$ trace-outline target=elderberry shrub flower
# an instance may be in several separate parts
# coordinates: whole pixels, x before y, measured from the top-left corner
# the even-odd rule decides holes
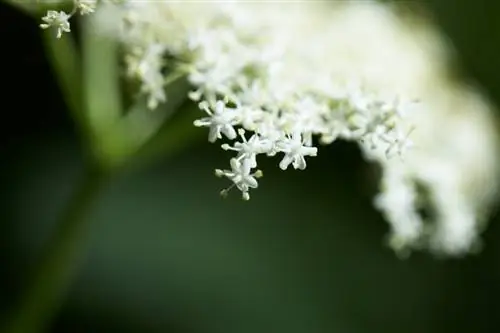
[[[318,2],[289,3],[232,1],[181,2],[165,1],[123,1],[120,6],[102,8],[95,13],[103,32],[119,38],[123,45],[129,78],[138,80],[152,110],[169,99],[163,91],[172,73],[185,73],[193,88],[188,97],[199,105],[200,117],[193,125],[207,129],[209,142],[220,144],[222,149],[233,152],[229,170],[216,169],[216,175],[225,178],[232,184],[221,192],[227,196],[232,189],[241,191],[243,199],[248,200],[250,189],[256,189],[263,172],[258,169],[259,158],[278,155],[280,169],[306,169],[308,160],[319,154],[318,144],[330,144],[340,139],[357,142],[364,157],[382,167],[381,188],[373,203],[391,224],[390,246],[399,251],[426,248],[436,252],[457,255],[473,250],[478,243],[478,230],[497,191],[497,139],[491,120],[490,107],[478,91],[448,80],[446,63],[448,51],[439,35],[428,25],[406,26],[389,7],[371,1],[326,3]],[[66,31],[65,16],[58,20],[53,13],[53,25]],[[426,216],[421,213],[424,208],[434,213]]]
[[[64,11],[49,10],[46,15],[42,19],[43,23],[39,25],[43,29],[53,28],[56,29],[56,37],[61,39],[63,32],[70,32],[70,21],[71,17],[77,13],[81,15],[86,15],[94,12],[98,0],[73,0],[73,9],[69,14]]]

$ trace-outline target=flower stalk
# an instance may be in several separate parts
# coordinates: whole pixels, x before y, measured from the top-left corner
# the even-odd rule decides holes
[[[2,332],[7,333],[35,333],[44,331],[63,303],[68,290],[84,259],[90,231],[92,219],[90,215],[102,190],[108,182],[108,175],[98,170],[89,170],[84,175],[63,211],[57,224],[57,229],[48,244],[42,260],[34,273],[28,276],[29,280],[16,306],[14,306],[10,320]]]

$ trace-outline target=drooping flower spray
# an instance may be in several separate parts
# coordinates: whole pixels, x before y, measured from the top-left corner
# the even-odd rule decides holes
[[[234,153],[227,168],[215,169],[215,175],[226,179],[230,184],[221,193],[228,196],[233,190],[241,192],[242,199],[248,200],[263,175],[257,162],[266,156],[279,156],[278,168],[306,170],[307,161],[320,153],[320,146],[342,140],[357,142],[365,158],[378,163],[383,169],[380,191],[373,202],[391,224],[390,245],[397,250],[426,248],[436,252],[457,255],[473,250],[478,243],[478,231],[497,189],[497,156],[496,135],[490,120],[490,107],[477,91],[448,79],[447,49],[441,37],[426,25],[411,28],[399,19],[389,7],[370,1],[327,4],[322,2],[226,1],[184,2],[166,1],[103,1],[94,15],[97,30],[117,38],[123,46],[128,79],[137,81],[151,111],[169,100],[164,88],[172,76],[185,75],[192,87],[188,97],[199,105],[200,117],[193,125],[208,130],[208,141]],[[62,12],[48,12],[43,27],[57,27],[59,36],[70,28],[66,25],[68,16]],[[88,2],[74,1],[76,10],[91,12],[95,6],[83,7]],[[426,217],[420,212],[424,209],[434,212]]]

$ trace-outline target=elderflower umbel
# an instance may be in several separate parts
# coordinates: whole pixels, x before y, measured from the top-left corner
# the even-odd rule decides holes
[[[381,191],[374,203],[391,224],[390,245],[399,250],[425,247],[438,252],[460,254],[471,250],[477,242],[478,226],[497,189],[496,137],[491,126],[489,108],[479,93],[446,80],[446,55],[441,38],[430,28],[407,28],[388,7],[371,1],[322,3],[314,1],[279,3],[272,1],[203,1],[186,3],[166,1],[127,1],[115,11],[122,23],[116,30],[103,25],[103,31],[115,34],[123,43],[128,70],[142,85],[142,92],[148,96],[151,110],[164,101],[165,55],[170,59],[169,68],[184,72],[193,88],[189,95],[204,114],[194,125],[208,128],[208,142],[223,141],[221,148],[236,153],[230,161],[231,170],[216,169],[216,175],[228,178],[233,184],[221,193],[225,195],[233,188],[240,190],[244,199],[250,199],[249,190],[258,187],[257,179],[262,173],[257,169],[259,156],[280,156],[279,168],[306,169],[306,160],[319,154],[316,142],[328,144],[340,139],[358,143],[364,157],[382,166]],[[420,215],[422,202],[426,202],[436,210],[433,218]],[[420,193],[419,186],[425,187],[427,195]],[[109,21],[109,11],[101,22]]]

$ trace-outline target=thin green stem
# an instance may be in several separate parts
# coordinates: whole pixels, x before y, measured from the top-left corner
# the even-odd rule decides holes
[[[123,107],[121,102],[119,57],[118,56],[118,42],[114,39],[98,33],[95,27],[95,15],[84,18],[81,26],[82,34],[82,86],[80,90],[83,96],[83,107],[85,108],[87,120],[91,125],[97,141],[112,127],[118,122],[122,115]]]
[[[50,31],[43,31],[43,38],[46,54],[56,78],[58,79],[58,84],[67,105],[68,109],[71,113],[76,123],[81,126],[80,131],[86,136],[90,135],[87,120],[83,109],[82,84],[81,61],[72,35],[68,34],[60,39],[56,39]]]
[[[80,266],[86,251],[85,247],[88,242],[89,231],[92,220],[89,215],[101,190],[106,183],[107,177],[99,172],[89,172],[83,178],[62,214],[56,231],[38,268],[30,278],[26,287],[6,326],[2,332],[9,333],[35,333],[42,332],[50,322],[54,314],[58,311],[75,274]]]

